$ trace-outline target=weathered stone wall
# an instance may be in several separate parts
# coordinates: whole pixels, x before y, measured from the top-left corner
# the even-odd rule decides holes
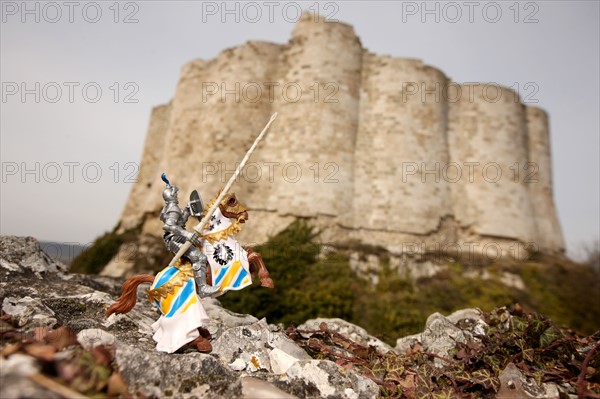
[[[527,106],[525,110],[528,134],[529,163],[525,168],[521,168],[522,179],[529,185],[530,197],[532,202],[537,235],[537,244],[541,252],[552,252],[559,248],[564,248],[565,246],[552,194],[552,173],[548,116],[546,112],[539,108]]]
[[[362,83],[360,123],[355,151],[354,219],[351,227],[382,231],[391,231],[427,235],[437,229],[442,218],[452,213],[448,185],[434,175],[427,175],[421,167],[423,163],[430,165],[448,162],[448,149],[446,137],[447,104],[434,96],[409,95],[423,85],[430,87],[445,85],[446,78],[440,71],[425,65],[417,60],[382,57],[367,53],[365,57]]]
[[[451,185],[454,191],[454,216],[459,226],[463,228],[463,234],[459,234],[459,241],[473,241],[473,235],[484,237],[498,237],[497,241],[514,240],[525,243],[536,243],[537,235],[531,200],[527,184],[522,175],[516,172],[529,162],[527,147],[527,128],[525,118],[525,110],[517,94],[510,89],[478,85],[461,85],[462,94],[458,100],[450,104],[448,137],[451,161],[460,165],[464,176],[456,183]],[[511,251],[506,245],[502,245],[502,251]]]
[[[239,239],[253,243],[263,242],[298,217],[310,218],[317,226],[326,228],[321,237],[324,242],[339,243],[351,240],[382,246],[394,253],[435,251],[491,253],[520,257],[527,256],[526,245],[547,252],[562,252],[565,246],[553,203],[547,115],[540,109],[524,106],[516,93],[506,88],[479,84],[455,85],[440,71],[417,60],[376,55],[363,48],[351,26],[305,15],[297,24],[288,43],[282,45],[253,41],[225,51],[211,61],[195,60],[184,66],[172,103],[153,110],[138,182],[133,188],[121,219],[121,230],[142,224],[144,234],[163,235],[156,215],[162,204],[162,170],[181,188],[180,202],[184,203],[189,192],[197,188],[207,200],[213,197],[231,175],[236,165],[273,112],[280,114],[234,190],[253,211]]]

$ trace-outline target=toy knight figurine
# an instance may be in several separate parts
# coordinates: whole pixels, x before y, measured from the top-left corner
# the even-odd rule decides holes
[[[202,202],[195,189],[192,193],[188,205],[182,210],[178,203],[178,188],[170,184],[164,173],[162,178],[168,186],[163,192],[165,205],[160,214],[160,220],[163,221],[164,239],[167,249],[172,252],[179,252],[184,242],[190,242],[194,244],[187,249],[180,260],[162,270],[155,276],[148,274],[133,276],[124,283],[121,297],[108,309],[107,316],[113,313],[128,313],[136,303],[137,285],[144,283],[152,283],[148,292],[149,300],[155,304],[161,313],[160,317],[152,326],[154,333],[153,338],[157,343],[156,350],[172,353],[187,344],[202,352],[211,352],[210,333],[206,328],[210,320],[201,302],[201,298],[220,296],[231,290],[240,290],[252,284],[252,275],[257,275],[263,287],[273,288],[274,284],[260,254],[249,247],[242,247],[234,236],[239,232],[248,218],[248,209],[240,204],[234,193],[226,194],[219,203],[216,198],[209,202],[208,209],[204,209]],[[192,215],[203,221],[210,221],[200,235],[185,230],[186,220]],[[215,210],[209,215],[209,209],[215,205]]]
[[[164,172],[161,177],[167,186],[162,194],[165,204],[160,214],[160,220],[164,223],[163,230],[165,231],[163,238],[167,249],[175,255],[186,241],[190,241],[197,245],[202,246],[202,242],[197,233],[191,233],[185,230],[185,225],[191,213],[190,204],[182,211],[178,204],[178,186],[171,185]],[[207,273],[207,257],[194,245],[187,250],[185,255],[192,263],[197,292],[200,297],[207,297],[217,292],[218,287],[214,287],[208,286],[206,277]],[[193,212],[200,217],[200,213]]]
[[[195,347],[202,352],[209,352],[213,349],[210,343],[211,335],[206,328],[210,320],[201,302],[202,298],[219,296],[230,290],[239,290],[252,284],[252,276],[257,275],[263,287],[273,288],[274,284],[260,254],[249,247],[242,247],[234,237],[248,218],[248,210],[238,202],[237,197],[228,191],[252,153],[276,117],[275,113],[252,145],[228,182],[205,210],[197,191],[192,192],[188,205],[182,210],[178,203],[178,187],[171,185],[164,172],[161,177],[167,186],[162,194],[165,204],[160,214],[160,219],[164,224],[164,241],[167,249],[175,254],[169,265],[156,275],[144,274],[129,277],[122,286],[122,295],[109,308],[106,315],[127,313],[135,306],[138,286],[143,283],[152,283],[148,293],[149,300],[156,305],[162,316],[152,325],[157,350],[172,353],[187,345]],[[195,233],[188,232],[184,227],[190,215],[197,217],[200,223],[194,227]]]

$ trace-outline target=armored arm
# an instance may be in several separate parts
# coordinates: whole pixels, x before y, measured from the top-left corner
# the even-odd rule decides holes
[[[182,227],[180,222],[182,213],[176,211],[167,212],[164,216],[164,223],[163,230],[171,233],[177,236],[185,238],[188,241],[190,241],[195,244],[198,244],[199,242],[197,233],[193,233],[189,232]]]
[[[189,207],[189,203],[184,209],[181,217],[182,221],[182,225],[183,223],[184,227],[191,213]]]

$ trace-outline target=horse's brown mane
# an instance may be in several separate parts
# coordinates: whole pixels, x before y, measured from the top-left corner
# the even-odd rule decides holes
[[[120,314],[129,312],[135,305],[137,300],[137,286],[143,283],[153,283],[155,276],[148,274],[143,274],[134,276],[126,280],[122,287],[122,294],[113,305],[110,306],[106,314],[107,317],[114,313]]]

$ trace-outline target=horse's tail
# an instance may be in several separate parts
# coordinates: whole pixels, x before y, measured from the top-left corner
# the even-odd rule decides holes
[[[137,296],[137,287],[143,283],[153,283],[155,276],[148,274],[143,274],[134,276],[126,280],[122,287],[122,294],[113,305],[110,306],[106,314],[107,317],[114,313],[120,314],[129,312],[136,304]]]

